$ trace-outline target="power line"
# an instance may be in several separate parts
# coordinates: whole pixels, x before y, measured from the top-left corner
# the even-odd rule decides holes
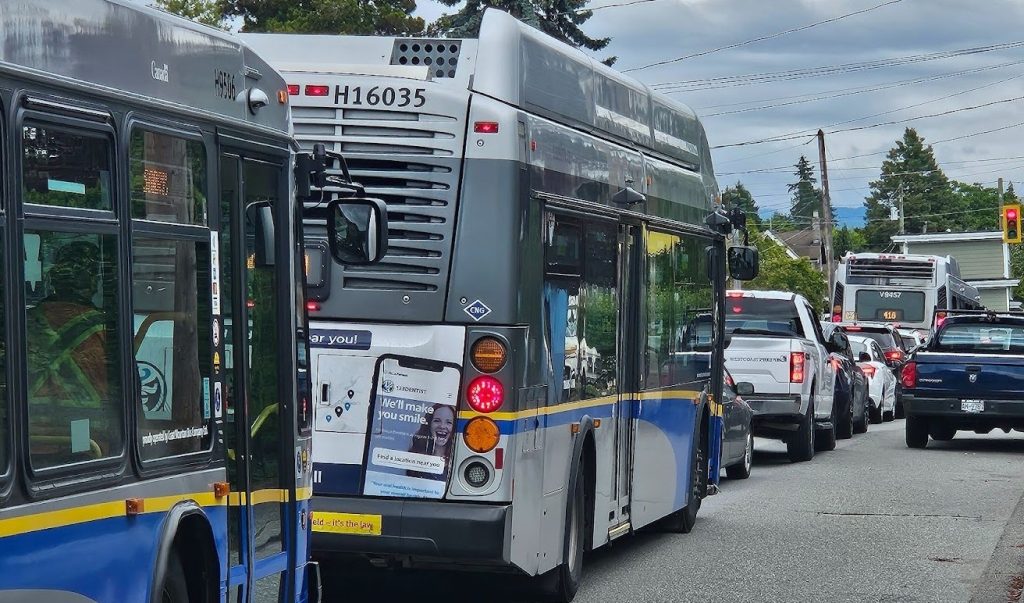
[[[875,86],[835,90],[836,94],[821,95],[808,98],[803,98],[810,95],[798,95],[801,99],[734,110],[703,114],[701,118],[706,118],[745,113],[826,100],[885,90],[928,82],[936,81],[955,77],[1024,64],[1024,59],[1000,64],[977,68],[968,69],[945,74],[892,82]],[[1018,75],[998,82],[952,95],[954,96],[1007,81],[1021,75]],[[776,100],[783,100],[788,97],[783,97]]]
[[[844,19],[853,16],[873,11],[883,7],[901,2],[901,0],[891,0],[871,7],[795,28],[735,43],[698,52],[672,59],[660,61],[629,69],[624,70],[624,72],[633,72],[647,69],[653,67],[674,63],[693,58],[704,56],[718,52],[743,46],[762,41],[773,39]]]
[[[995,105],[1024,100],[1024,95],[960,108],[898,120],[848,128],[830,130],[827,134],[833,134],[864,130],[892,125],[902,124],[915,121],[985,108]],[[762,139],[712,146],[712,149],[746,146],[782,141],[801,139],[809,135],[806,130]],[[954,138],[943,141],[936,141],[930,144],[934,144],[960,139]]]
[[[718,172],[715,176],[724,176],[754,174],[765,174],[789,172],[794,169],[795,165],[786,165],[767,168],[728,172]],[[1015,156],[982,158],[940,162],[944,165],[951,165],[967,163],[1002,162],[1006,162],[1018,159],[1024,159],[1024,155],[1019,155]],[[880,166],[876,165],[874,166],[858,166],[843,168],[830,168],[831,171],[879,170]],[[843,158],[833,159],[830,154],[829,161],[837,161]]]
[[[625,7],[639,4],[643,4],[660,1],[662,0],[630,0],[632,1],[583,8],[555,13],[550,13],[551,16],[558,16],[570,14],[577,14],[597,11],[605,9]]]
[[[657,83],[650,86],[660,91],[706,90],[771,82],[783,81],[857,72],[937,60],[956,57],[1024,47],[1024,40],[991,45],[930,53],[859,62],[772,72],[726,76],[720,77]]]
[[[933,145],[959,140],[1006,130],[1022,126],[1024,126],[1024,122],[1017,123],[997,128],[968,134],[951,138],[934,141],[928,144]],[[866,153],[837,158],[836,161],[848,160],[858,158],[881,155],[890,152],[887,150],[870,153]]]

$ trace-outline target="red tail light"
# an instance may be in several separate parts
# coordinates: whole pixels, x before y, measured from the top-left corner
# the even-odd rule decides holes
[[[836,314],[832,315],[832,322],[834,323],[838,323],[842,321],[842,318],[840,314]]]
[[[870,378],[874,376],[876,372],[876,368],[871,365],[866,364],[864,365],[859,365],[865,375]]]
[[[901,377],[901,381],[904,388],[915,388],[917,381],[917,371],[916,362],[909,362],[902,368]]]
[[[805,368],[806,356],[804,352],[792,352],[790,356],[790,383],[803,383],[805,374]]]
[[[329,86],[323,85],[305,85],[305,96],[312,96],[323,97],[328,96],[330,91]]]
[[[299,94],[300,89],[299,85],[295,84],[288,84],[287,87],[288,94],[293,96]]]
[[[474,132],[484,134],[493,134],[499,132],[499,125],[497,122],[479,121],[474,123]]]
[[[888,350],[884,353],[886,358],[891,361],[896,362],[900,362],[903,358],[903,351],[896,349],[891,349],[893,350]]]
[[[467,401],[470,407],[474,410],[481,413],[490,413],[495,411],[501,407],[504,401],[504,388],[502,384],[498,379],[488,376],[480,376],[473,380],[467,388]]]
[[[743,292],[741,291],[728,291],[727,293],[727,297],[730,298],[742,298],[743,296]]]
[[[306,309],[311,312],[320,311],[321,305],[317,302],[313,300],[308,300],[306,303]]]

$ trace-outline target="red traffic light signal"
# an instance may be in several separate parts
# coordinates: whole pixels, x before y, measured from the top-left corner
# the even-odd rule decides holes
[[[1021,217],[1021,206],[1017,204],[1003,206],[1001,212],[1002,216],[1003,238],[1004,242],[1017,244],[1022,242]]]

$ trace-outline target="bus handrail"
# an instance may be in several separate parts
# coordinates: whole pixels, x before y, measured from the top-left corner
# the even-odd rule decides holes
[[[146,335],[153,324],[158,321],[167,320],[173,321],[187,319],[189,314],[185,312],[155,312],[147,316],[139,327],[133,341],[134,352],[137,354]]]

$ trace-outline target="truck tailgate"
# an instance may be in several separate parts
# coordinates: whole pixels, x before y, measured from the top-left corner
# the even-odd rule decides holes
[[[730,345],[725,351],[726,365],[736,381],[753,383],[756,393],[790,393],[790,352],[802,350],[792,338],[760,336],[733,336]]]
[[[938,352],[919,352],[915,358],[917,365],[917,386],[913,391],[914,396],[942,398],[1014,399],[1024,399],[1024,357],[1012,355],[946,353]]]

